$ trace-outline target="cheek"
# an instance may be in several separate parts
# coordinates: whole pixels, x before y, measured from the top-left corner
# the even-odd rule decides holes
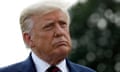
[[[66,31],[66,34],[65,32],[67,39],[71,41],[70,32],[68,31]]]
[[[39,37],[34,44],[35,44],[36,50],[37,48],[39,52],[42,53],[48,53],[50,50],[51,45],[50,47],[50,42],[48,38],[49,37],[43,36],[41,37]]]
[[[72,43],[71,39],[70,34],[68,31],[66,34],[66,38],[68,42],[70,47],[72,47]]]
[[[46,48],[50,47],[51,43],[51,41],[52,37],[50,33],[46,33],[44,34],[40,34],[38,39],[38,41],[39,39],[38,44],[41,44],[39,45],[45,48]]]

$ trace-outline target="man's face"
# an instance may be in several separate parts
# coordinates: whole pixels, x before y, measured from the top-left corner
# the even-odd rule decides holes
[[[68,21],[67,17],[63,12],[59,10],[55,10],[40,17],[39,15],[33,16],[32,18],[34,22],[33,28],[31,32],[31,39],[33,46],[32,50],[40,57],[42,58],[47,57],[57,57],[55,58],[59,57],[63,58],[67,56],[71,49],[71,41],[69,31],[69,25],[67,21]]]

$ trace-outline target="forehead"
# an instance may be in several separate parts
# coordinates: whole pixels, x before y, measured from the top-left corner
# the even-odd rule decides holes
[[[67,20],[67,15],[65,14],[66,13],[61,10],[55,10],[53,11],[52,11],[48,13],[44,14],[43,13],[42,17],[40,13],[38,13],[33,16],[32,17],[34,21],[35,19],[35,21],[39,19],[40,20],[44,20],[42,19],[47,20],[56,19],[60,19]]]

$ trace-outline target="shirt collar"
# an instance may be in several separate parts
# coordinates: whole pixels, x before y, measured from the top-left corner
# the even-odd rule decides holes
[[[68,72],[68,69],[66,64],[66,60],[64,58],[64,60],[60,62],[57,66],[62,72]]]
[[[37,72],[45,72],[48,68],[49,67],[51,66],[46,62],[40,58],[33,52],[32,53],[32,58],[36,68]],[[62,72],[68,72],[68,69],[66,64],[66,60],[64,58],[64,60],[60,62],[57,66]]]

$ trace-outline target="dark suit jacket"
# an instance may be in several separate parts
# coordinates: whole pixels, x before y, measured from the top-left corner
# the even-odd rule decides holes
[[[36,72],[35,66],[32,59],[31,55],[30,55],[27,60],[24,61],[13,65],[11,65],[7,67],[2,68],[1,67],[0,72]],[[95,71],[87,67],[76,64],[73,63],[66,59],[68,68],[69,70],[69,72],[95,72]]]

